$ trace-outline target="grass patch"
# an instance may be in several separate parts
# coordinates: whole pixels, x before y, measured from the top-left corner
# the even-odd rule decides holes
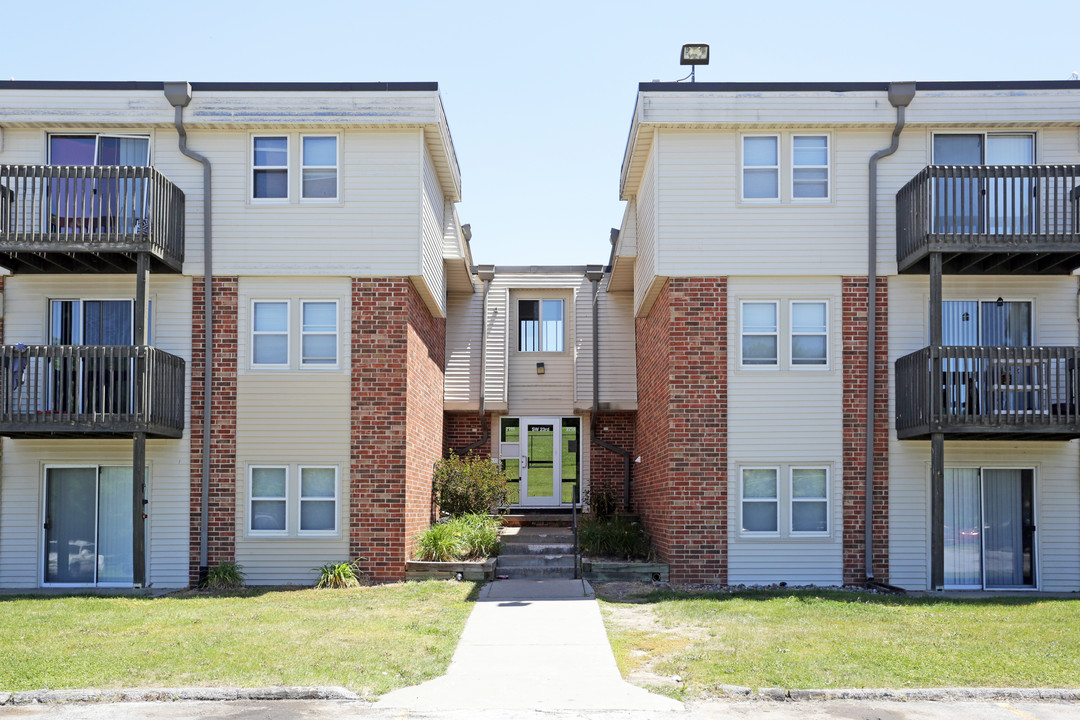
[[[755,593],[715,594],[655,593],[626,602],[601,602],[605,621],[621,672],[634,682],[672,691],[677,675],[687,697],[716,696],[718,684],[782,688],[899,687],[1074,687],[1080,674],[1080,600],[1005,598],[954,600],[804,591],[786,593]]]
[[[0,598],[0,690],[198,686],[341,685],[369,698],[444,674],[471,608],[474,584],[432,581],[338,590],[244,590],[220,594],[190,592],[161,598],[73,596],[38,597],[16,596]]]

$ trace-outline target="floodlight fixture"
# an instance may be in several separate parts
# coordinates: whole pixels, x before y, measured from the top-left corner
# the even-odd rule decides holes
[[[709,64],[709,44],[698,43],[694,44],[683,44],[680,59],[680,64],[691,66],[690,80],[694,83],[696,66]]]

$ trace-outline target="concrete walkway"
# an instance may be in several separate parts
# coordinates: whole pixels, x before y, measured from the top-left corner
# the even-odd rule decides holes
[[[423,684],[394,691],[382,697],[375,706],[423,711],[442,710],[595,710],[680,711],[683,704],[626,683],[620,676],[605,632],[597,602],[588,583],[580,580],[507,580],[485,585],[466,625],[446,675]]]

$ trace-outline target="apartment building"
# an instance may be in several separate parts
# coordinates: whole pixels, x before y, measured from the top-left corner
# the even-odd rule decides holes
[[[638,396],[632,505],[642,515],[676,581],[833,584],[871,579],[907,588],[1080,590],[1080,487],[1077,356],[1080,147],[1080,83],[1070,82],[641,84],[621,172],[621,197],[629,203],[613,256],[610,287],[632,288],[636,331]]]
[[[0,384],[0,587],[70,586],[185,587],[222,560],[240,563],[252,584],[310,582],[321,563],[362,557],[375,579],[399,578],[416,533],[430,521],[430,469],[442,452],[442,382],[447,292],[471,287],[468,251],[453,204],[460,199],[460,172],[435,83],[357,83],[329,84],[0,82],[0,265],[4,266],[3,380]]]
[[[609,492],[644,521],[675,582],[820,584],[883,582],[909,589],[1080,590],[1080,395],[1077,275],[1080,264],[1080,82],[932,83],[645,83],[640,86],[619,179],[626,210],[603,265],[517,267],[476,264],[455,208],[462,178],[435,83],[64,83],[0,81],[0,266],[6,269],[0,313],[0,587],[185,587],[222,560],[242,564],[250,584],[309,583],[322,563],[358,558],[376,580],[400,579],[417,533],[431,521],[430,468],[444,452],[475,452],[499,461],[513,480],[518,510],[566,511],[577,493]]]

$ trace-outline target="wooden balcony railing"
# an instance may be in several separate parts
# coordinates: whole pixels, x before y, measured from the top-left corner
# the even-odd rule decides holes
[[[152,437],[179,438],[184,430],[185,361],[181,358],[149,346],[118,346],[4,345],[0,350],[0,435],[16,437],[109,437],[144,431]],[[135,382],[141,373],[142,383]]]
[[[946,437],[972,439],[1068,439],[1080,437],[1080,372],[1080,347],[1002,347],[930,346],[900,358],[896,363],[896,429],[900,439],[927,438],[933,432],[945,433]]]
[[[1002,274],[1067,274],[1080,265],[1080,165],[966,166],[928,166],[897,192],[897,261],[901,272],[927,272],[929,252],[943,252],[943,269],[945,273]]]
[[[0,165],[0,265],[17,272],[125,272],[134,267],[132,257],[139,252],[149,253],[158,268],[179,272],[183,261],[185,200],[183,192],[153,167],[124,166]]]

